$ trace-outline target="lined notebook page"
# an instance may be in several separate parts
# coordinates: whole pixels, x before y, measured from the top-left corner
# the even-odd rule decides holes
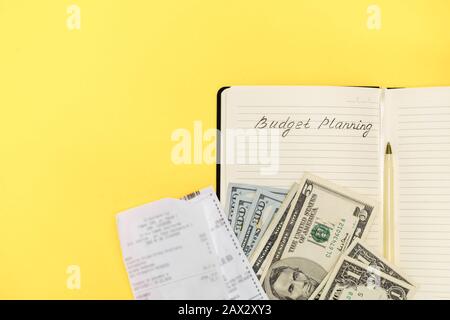
[[[221,142],[221,199],[225,199],[227,187],[229,182],[254,184],[288,188],[294,181],[298,181],[302,176],[307,171],[349,188],[364,195],[368,195],[380,200],[381,181],[380,122],[380,89],[344,87],[233,87],[222,93],[221,125],[222,129]],[[227,157],[231,153],[229,143],[231,138],[227,136],[227,130],[261,128],[264,124],[269,125],[273,121],[294,121],[298,128],[289,130],[285,137],[281,136],[284,131],[280,128],[279,141],[279,165],[276,173],[262,173],[263,168],[268,168],[267,164],[255,162],[249,163],[232,163]],[[379,214],[368,237],[368,244],[381,250],[381,214]],[[249,152],[264,149],[256,140],[238,145],[236,153]],[[353,128],[339,129],[338,122],[344,122],[365,125],[365,131],[358,126]],[[265,117],[267,122],[260,122]],[[328,120],[327,126],[322,122]],[[330,125],[332,118],[336,120]],[[307,121],[310,126],[304,126]]]
[[[433,298],[450,298],[450,88],[430,88],[428,89],[402,89],[388,90],[386,102],[386,107],[392,111],[391,131],[393,132],[393,151],[397,161],[397,186],[396,191],[398,248],[396,254],[397,262],[419,286],[416,298],[420,299]]]

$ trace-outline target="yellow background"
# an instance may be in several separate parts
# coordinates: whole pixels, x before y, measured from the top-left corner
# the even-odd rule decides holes
[[[426,86],[450,85],[450,1],[373,1],[231,0],[227,1],[209,0],[71,0],[0,0],[0,298],[76,298],[132,298],[120,252],[114,214],[127,208],[168,196],[178,197],[194,189],[215,183],[215,165],[174,165],[171,161],[171,133],[178,128],[193,130],[194,120],[202,120],[204,128],[215,127],[216,91],[220,86],[241,84]],[[380,31],[367,29],[367,7],[374,2],[381,7],[382,27]],[[69,290],[66,286],[66,267],[73,264],[81,267],[81,290]],[[81,30],[68,30],[66,23],[69,4],[77,4],[81,10]]]

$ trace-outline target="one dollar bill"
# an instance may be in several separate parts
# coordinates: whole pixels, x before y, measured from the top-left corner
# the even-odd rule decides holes
[[[356,239],[349,247],[346,251],[345,256],[351,258],[380,271],[383,273],[395,278],[398,280],[408,283],[410,285],[415,286],[414,282],[406,277],[403,271],[386,260],[378,253],[374,250],[368,247],[362,240]]]
[[[370,248],[364,243],[359,239],[355,239],[350,245],[344,254],[344,256],[355,260],[367,266],[377,270],[400,281],[404,282],[416,288],[416,286],[413,282],[405,276],[404,272],[381,257],[381,255],[374,250]],[[330,272],[327,276],[320,284],[313,293],[309,299],[310,300],[319,300],[323,292],[325,287],[330,279],[331,274]]]
[[[406,300],[411,298],[415,291],[414,286],[382,272],[377,268],[367,265],[349,257],[345,256],[339,262],[331,274],[320,296],[320,300]]]

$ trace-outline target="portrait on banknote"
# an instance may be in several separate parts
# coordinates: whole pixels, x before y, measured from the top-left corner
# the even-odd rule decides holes
[[[326,270],[317,263],[309,259],[297,257],[292,257],[279,260],[270,267],[266,277],[264,280],[264,288],[269,298],[277,300],[305,300],[309,297],[319,284],[326,274]]]

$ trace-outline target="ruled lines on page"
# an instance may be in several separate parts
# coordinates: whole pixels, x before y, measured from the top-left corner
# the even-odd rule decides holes
[[[421,299],[427,299],[450,298],[450,88],[431,88],[429,89],[405,89],[393,93],[391,102],[396,112],[397,125],[396,132],[396,137],[397,167],[397,181],[398,249],[397,257],[398,262],[419,286],[416,298]]]
[[[226,170],[222,178],[222,190],[226,190],[227,182],[247,183],[287,188],[295,181],[299,180],[305,172],[310,172],[360,193],[380,199],[380,160],[379,131],[380,123],[379,90],[363,88],[299,87],[239,87],[227,97],[226,127],[244,130],[262,127],[261,123],[267,124],[294,121],[292,128],[286,131],[286,127],[279,128],[278,171],[272,174],[263,174],[261,168],[268,165],[260,163],[225,164]],[[367,242],[378,249],[381,245],[381,233],[379,217],[377,217]],[[239,152],[248,153],[261,151],[261,145],[257,143],[244,143],[236,147]],[[338,122],[344,122],[365,125],[364,129],[340,129],[335,127]],[[254,142],[258,138],[255,131]]]

